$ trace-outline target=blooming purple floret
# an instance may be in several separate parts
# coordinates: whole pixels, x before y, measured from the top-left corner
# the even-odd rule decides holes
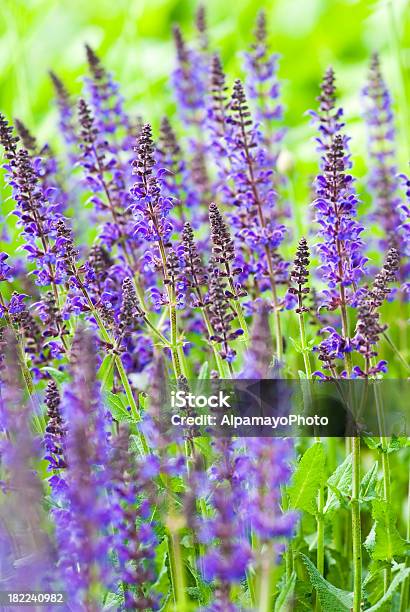
[[[362,92],[365,106],[365,112],[364,116],[367,124],[369,153],[371,165],[369,181],[369,186],[373,195],[374,209],[375,216],[385,231],[385,238],[389,242],[394,240],[399,221],[397,207],[400,201],[397,194],[398,181],[395,160],[395,130],[391,96],[383,77],[378,54],[374,53],[372,57],[367,83]]]
[[[87,60],[91,76],[85,80],[87,90],[96,119],[96,125],[99,132],[106,137],[110,135],[116,136],[119,130],[130,128],[130,120],[123,108],[123,99],[119,92],[118,84],[114,82],[111,74],[103,66],[99,58],[90,46],[86,44],[86,50]],[[119,149],[112,142],[113,152]]]
[[[277,251],[285,236],[286,228],[277,222],[276,195],[273,183],[273,172],[269,158],[261,143],[261,134],[253,123],[242,84],[238,79],[234,85],[230,106],[229,122],[233,129],[226,136],[231,158],[231,169],[230,178],[234,183],[235,198],[231,201],[235,208],[234,212],[230,212],[230,218],[235,230],[236,236],[250,261],[244,261],[244,269],[261,281],[261,289],[268,288],[267,278],[272,289],[276,294],[275,284],[285,281],[287,265],[281,258]]]
[[[251,551],[248,543],[245,539],[243,526],[238,519],[238,509],[243,493],[240,479],[236,473],[236,459],[231,438],[217,438],[214,443],[217,459],[211,470],[210,477],[214,484],[214,488],[211,499],[211,505],[214,511],[214,516],[204,522],[201,537],[209,544],[215,539],[219,541],[219,546],[211,546],[203,559],[205,578],[209,580],[216,579],[222,591],[231,583],[239,582],[244,577],[248,564],[251,559]]]
[[[63,416],[68,424],[65,448],[65,456],[68,466],[66,473],[66,486],[62,496],[61,507],[53,511],[59,550],[59,570],[71,601],[81,609],[98,610],[95,588],[102,583],[108,589],[109,543],[107,531],[110,520],[110,511],[107,494],[109,479],[108,474],[107,455],[108,451],[104,417],[99,397],[99,391],[96,379],[96,353],[94,340],[89,331],[82,329],[75,335],[71,357],[73,382],[65,387],[62,403]]]
[[[12,280],[13,276],[12,269],[6,262],[9,257],[7,253],[1,252],[0,255],[0,281],[11,280]]]
[[[173,29],[174,38],[177,55],[177,65],[172,74],[171,81],[178,106],[178,111],[182,119],[186,125],[201,127],[205,117],[205,98],[207,91],[207,67],[203,60],[202,55],[192,48],[188,46],[183,38],[180,28],[176,25]]]
[[[269,540],[273,538],[291,538],[294,533],[294,529],[298,519],[298,513],[290,511],[284,513],[281,508],[281,487],[289,482],[292,473],[291,462],[294,457],[294,448],[292,439],[283,440],[266,438],[247,438],[247,445],[248,456],[240,467],[246,476],[248,484],[244,508],[244,514],[250,521],[252,527],[262,540]]]
[[[121,426],[119,433],[113,441],[113,454],[111,462],[112,476],[110,496],[112,500],[112,520],[115,531],[114,539],[115,548],[118,559],[118,578],[122,587],[121,594],[124,598],[124,610],[158,610],[158,598],[153,594],[151,586],[156,577],[154,560],[155,556],[155,546],[159,543],[154,529],[155,525],[151,519],[153,512],[153,508],[148,495],[150,490],[153,486],[153,478],[158,475],[159,461],[156,465],[148,458],[137,460],[130,456],[129,449],[129,433],[126,427]]]
[[[345,124],[343,121],[343,109],[337,105],[335,78],[333,67],[329,67],[324,76],[321,86],[321,92],[317,99],[319,103],[319,111],[312,110],[307,113],[312,117],[312,122],[318,127],[319,135],[316,139],[318,146],[318,150],[322,155],[322,164],[336,134],[340,133]],[[347,154],[347,145],[348,139],[344,136],[344,147]]]
[[[250,99],[254,101],[256,109],[255,118],[263,127],[266,132],[264,140],[266,145],[271,152],[283,137],[283,130],[274,131],[274,123],[281,119],[283,114],[283,108],[280,102],[280,86],[277,75],[279,55],[270,53],[267,41],[266,14],[262,9],[258,15],[254,34],[255,38],[250,51],[244,54],[245,60],[246,85]]]
[[[7,179],[13,191],[13,198],[16,203],[14,214],[18,217],[18,226],[22,228],[22,236],[25,243],[23,248],[26,250],[28,259],[36,264],[35,274],[37,285],[46,286],[52,283],[59,283],[62,279],[57,276],[53,268],[55,261],[55,255],[52,245],[52,240],[55,234],[55,221],[58,217],[57,206],[49,202],[41,185],[40,174],[41,160],[37,158],[33,160],[26,149],[17,149],[16,144],[17,140],[12,135],[12,131],[3,116],[0,123],[0,140],[5,152],[7,162],[4,166],[7,172]]]
[[[70,148],[70,157],[73,159],[72,145],[77,144],[77,139],[75,127],[74,105],[69,93],[61,79],[53,72],[51,70],[49,74],[55,91],[59,114],[59,126],[63,137],[66,143]]]
[[[329,288],[324,291],[324,303],[331,309],[335,309],[340,305],[342,298],[340,292],[344,293],[345,303],[355,305],[356,301],[356,285],[364,273],[364,267],[366,260],[362,253],[363,245],[360,236],[364,228],[356,220],[358,199],[353,187],[354,178],[346,172],[347,165],[342,136],[337,133],[324,157],[323,170],[316,180],[316,187],[317,197],[314,203],[316,211],[316,220],[320,228],[318,235],[321,240],[316,246],[322,263],[319,268],[320,275]]]
[[[169,219],[169,213],[173,205],[172,197],[164,197],[161,190],[163,178],[167,171],[166,169],[155,170],[154,147],[151,127],[148,123],[142,129],[135,148],[136,158],[133,163],[133,173],[136,179],[131,191],[133,202],[131,206],[136,223],[134,229],[135,234],[149,242],[167,243],[172,231],[172,225]]]

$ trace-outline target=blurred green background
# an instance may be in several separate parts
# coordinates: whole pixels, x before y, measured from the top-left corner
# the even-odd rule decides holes
[[[173,48],[170,31],[173,22],[179,22],[187,36],[193,30],[192,24],[197,2],[192,0],[2,0],[0,11],[0,109],[10,117],[19,115],[42,137],[52,138],[55,115],[50,100],[52,93],[46,70],[51,68],[61,75],[73,91],[81,90],[81,76],[85,71],[83,46],[86,41],[97,49],[108,68],[115,72],[127,101],[127,106],[155,124],[164,111],[172,112],[172,97],[168,85],[168,76],[173,65]],[[238,52],[249,45],[258,8],[266,8],[273,49],[282,55],[280,74],[286,111],[286,123],[294,128],[289,132],[288,145],[299,156],[311,155],[311,147],[304,144],[311,133],[304,112],[314,106],[318,83],[326,66],[331,63],[337,72],[340,91],[350,125],[349,133],[360,132],[360,98],[358,94],[365,77],[369,55],[375,49],[380,51],[386,76],[397,103],[404,103],[403,77],[408,80],[410,61],[410,0],[256,0],[205,0],[212,43],[222,54],[226,67],[232,78],[240,74],[241,64]],[[405,150],[408,115],[405,107],[400,114],[403,163],[409,156]],[[362,138],[358,138],[352,149],[362,147]]]
[[[293,160],[285,195],[294,212],[290,237],[282,246],[282,254],[289,259],[294,256],[294,242],[303,234],[313,232],[308,206],[312,199],[309,184],[318,167],[318,157],[313,139],[316,131],[311,125],[305,111],[317,107],[318,88],[325,69],[330,63],[335,68],[341,103],[344,107],[347,126],[361,201],[360,213],[365,215],[372,207],[365,179],[367,172],[366,133],[361,114],[361,90],[367,77],[370,54],[376,50],[380,53],[385,77],[393,95],[398,130],[397,159],[400,172],[407,172],[410,158],[410,0],[205,0],[212,48],[221,53],[230,83],[238,76],[243,76],[241,54],[251,44],[256,14],[260,8],[266,9],[272,50],[282,55],[279,74],[285,111],[284,123],[288,128],[284,144]],[[80,94],[86,70],[84,44],[88,43],[97,51],[106,67],[113,72],[120,85],[129,111],[158,127],[161,116],[167,112],[174,126],[178,127],[169,76],[174,64],[174,48],[171,33],[172,23],[179,23],[187,39],[194,35],[194,17],[198,4],[192,0],[0,0],[0,109],[10,119],[18,116],[33,130],[41,144],[47,141],[58,144],[57,121],[52,89],[47,73],[50,68],[59,74],[73,93]],[[5,250],[13,252],[19,241],[14,228],[5,237]],[[1,214],[5,217],[13,204],[7,201],[10,192],[0,189],[4,196]],[[89,234],[88,243],[92,240],[95,230],[89,221],[79,226]],[[379,264],[384,254],[373,247],[373,252],[368,253],[373,262]],[[83,216],[81,202],[73,216]],[[377,235],[377,227],[365,234]]]
[[[302,211],[309,199],[308,186],[310,177],[317,172],[317,157],[313,140],[314,130],[305,114],[306,110],[318,106],[315,100],[324,70],[331,63],[335,68],[340,99],[344,107],[354,163],[354,173],[358,177],[364,212],[370,201],[362,180],[366,175],[366,139],[361,113],[360,91],[366,79],[370,54],[375,50],[380,52],[385,77],[393,93],[398,131],[398,158],[400,170],[406,172],[410,155],[409,134],[410,118],[410,0],[205,0],[212,48],[221,52],[230,82],[242,73],[241,52],[250,46],[257,11],[263,7],[267,13],[272,50],[281,54],[280,75],[285,113],[284,123],[289,127],[284,143],[294,161],[288,196],[293,206]],[[172,24],[178,22],[187,38],[194,34],[194,16],[198,5],[196,0],[24,0],[2,0],[0,11],[0,110],[10,118],[19,117],[34,131],[40,141],[58,142],[56,109],[52,101],[53,93],[47,72],[51,68],[61,76],[72,92],[78,94],[82,88],[82,79],[86,71],[84,48],[86,42],[96,49],[106,67],[113,72],[120,84],[128,110],[157,126],[162,115],[167,113],[173,121],[175,110],[168,77],[174,65],[174,48],[171,33]],[[296,216],[296,235],[306,231],[307,217],[304,213]]]

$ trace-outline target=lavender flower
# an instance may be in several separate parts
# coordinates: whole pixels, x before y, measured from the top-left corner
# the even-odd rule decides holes
[[[74,106],[69,93],[61,79],[53,72],[51,70],[49,74],[56,94],[57,103],[59,111],[59,126],[63,137],[66,143],[69,147],[70,155],[71,160],[75,159],[73,153],[72,146],[77,144],[77,138],[75,126],[74,110]]]
[[[196,195],[189,187],[189,177],[186,164],[183,158],[183,153],[179,144],[175,133],[168,119],[164,117],[161,122],[159,141],[157,149],[157,163],[159,169],[166,168],[169,172],[163,176],[164,185],[164,189],[174,200],[174,205],[177,215],[177,219],[174,218],[175,229],[181,229],[182,225],[185,221],[185,206],[191,207],[195,203]]]
[[[265,542],[276,538],[292,538],[298,517],[297,513],[289,511],[284,513],[281,508],[281,487],[289,482],[292,471],[291,462],[294,457],[293,441],[289,439],[284,440],[264,438],[250,438],[246,441],[250,459],[241,464],[238,471],[244,470],[249,485],[245,501],[245,515],[249,520],[256,534]]]
[[[256,110],[256,120],[261,123],[265,132],[264,142],[268,149],[277,156],[277,146],[284,136],[283,130],[274,130],[274,123],[281,119],[283,114],[283,108],[279,100],[280,94],[280,87],[277,75],[279,55],[271,54],[267,43],[266,14],[263,10],[258,14],[254,36],[255,40],[251,47],[251,51],[245,54],[245,71],[247,76],[246,85],[250,99],[255,102]]]
[[[15,117],[14,122],[15,127],[24,148],[27,149],[30,154],[36,154],[38,151],[38,144],[36,139],[24,123]]]
[[[9,257],[7,253],[1,252],[0,255],[0,281],[12,280],[13,275],[11,266],[9,266],[6,262]]]
[[[365,117],[368,133],[368,143],[371,166],[369,180],[369,187],[373,197],[374,218],[384,230],[384,239],[381,245],[383,249],[387,244],[395,247],[401,252],[400,235],[397,231],[400,224],[400,218],[398,208],[400,201],[397,192],[398,185],[397,170],[395,163],[395,131],[391,97],[381,72],[380,61],[378,56],[375,52],[372,57],[369,73],[368,82],[363,90],[363,94],[365,105]]]
[[[308,312],[310,309],[303,304],[305,298],[310,292],[310,288],[306,286],[308,282],[309,276],[308,268],[310,260],[310,254],[308,245],[306,239],[303,237],[299,242],[293,268],[290,274],[290,280],[297,286],[288,288],[289,293],[294,296],[297,296],[297,304],[296,313],[300,314],[304,312]]]
[[[257,380],[271,377],[271,367],[272,353],[271,348],[272,340],[269,322],[269,309],[266,304],[261,304],[258,310],[256,310],[250,333],[250,344],[249,348],[246,352],[243,368],[240,377],[249,380]]]
[[[345,172],[347,165],[342,135],[336,134],[324,158],[323,173],[317,177],[317,198],[314,203],[316,211],[316,220],[320,227],[319,234],[321,241],[317,246],[318,252],[322,262],[319,268],[320,275],[329,287],[324,293],[324,302],[329,309],[336,309],[341,302],[353,305],[357,303],[357,295],[356,285],[364,273],[364,267],[366,260],[362,253],[363,245],[360,236],[364,228],[356,220],[358,199],[353,188],[353,177]]]
[[[235,183],[236,198],[233,202],[236,208],[235,212],[230,213],[230,219],[235,229],[235,234],[241,245],[243,274],[239,280],[245,280],[247,275],[252,274],[258,283],[261,291],[271,288],[275,311],[278,312],[279,300],[277,289],[278,284],[287,282],[287,264],[278,253],[278,249],[285,235],[286,228],[276,221],[276,197],[273,185],[271,165],[264,149],[261,145],[261,135],[253,124],[242,84],[238,79],[235,83],[230,106],[230,122],[233,126],[232,133],[228,137],[232,159],[232,171],[231,176]],[[280,333],[277,329],[278,342],[277,347],[278,355],[282,354],[279,344],[281,344]]]
[[[96,119],[97,130],[105,136],[115,134],[122,128],[128,129],[130,126],[130,121],[123,108],[123,100],[119,93],[118,85],[114,81],[111,74],[107,72],[100,60],[92,48],[86,44],[86,52],[88,65],[92,78],[87,78],[86,83],[91,102]]]
[[[45,432],[43,443],[46,451],[45,460],[48,461],[48,470],[54,472],[48,481],[54,496],[58,496],[60,492],[65,489],[65,482],[62,470],[67,469],[67,463],[65,457],[65,444],[67,427],[65,422],[61,413],[61,399],[57,385],[54,381],[50,381],[47,386],[44,401],[47,407],[47,413],[48,421]]]
[[[38,172],[39,164],[31,159],[26,149],[16,150],[16,139],[11,136],[11,131],[4,119],[0,131],[0,139],[5,151],[5,155],[8,160],[6,167],[8,174],[8,181],[13,190],[13,197],[17,205],[14,213],[19,219],[18,224],[22,229],[22,235],[25,241],[24,248],[27,252],[29,261],[34,261],[37,265],[35,272],[37,285],[47,285],[60,282],[53,269],[54,257],[50,242],[53,234],[55,217],[57,216],[55,206],[48,202],[41,187]]]
[[[324,76],[321,86],[321,92],[317,100],[319,103],[319,111],[309,111],[309,114],[312,118],[314,123],[318,126],[319,136],[316,140],[318,144],[318,151],[322,153],[322,160],[324,163],[325,157],[329,152],[329,150],[332,142],[335,136],[340,133],[345,124],[342,119],[343,115],[343,109],[337,106],[335,76],[333,68],[329,67]],[[347,154],[347,138],[344,137],[343,145]]]
[[[205,5],[199,4],[196,12],[196,16],[195,23],[199,38],[199,46],[201,51],[204,52],[208,50],[209,44],[208,30],[207,25]]]
[[[137,320],[143,318],[145,314],[141,307],[133,282],[129,277],[126,277],[123,282],[122,287],[122,304],[119,316],[118,330],[121,338],[125,333],[129,333],[135,327]]]
[[[194,234],[192,228],[188,222],[186,222],[183,229],[181,250],[184,258],[184,273],[186,285],[194,292],[191,296],[193,306],[202,308],[206,305],[201,291],[201,287],[206,285],[208,280],[208,276],[205,269],[197,246],[194,239]]]
[[[228,298],[225,291],[225,282],[217,269],[213,268],[211,262],[210,271],[210,279],[208,300],[208,304],[209,319],[214,332],[210,339],[221,345],[220,356],[230,364],[235,359],[236,352],[229,344],[244,332],[242,329],[232,330],[231,323],[235,319],[235,314],[231,311]]]
[[[205,114],[206,76],[207,78],[206,67],[203,63],[199,54],[187,45],[184,40],[179,26],[174,26],[173,31],[174,38],[177,55],[177,66],[174,70],[171,77],[171,81],[178,106],[178,110],[183,121],[189,126],[201,127]]]
[[[2,477],[1,488],[1,543],[0,562],[2,570],[2,585],[8,589],[24,589],[41,590],[48,588],[52,562],[52,547],[41,525],[45,518],[42,508],[42,487],[36,471],[36,462],[39,458],[39,447],[30,430],[30,425],[32,414],[23,399],[21,373],[19,362],[17,342],[11,330],[7,330],[4,336],[6,357],[2,364],[1,375],[0,416],[0,457]]]
[[[168,218],[173,203],[172,198],[163,196],[161,190],[161,180],[166,171],[162,170],[154,172],[155,161],[154,156],[154,146],[151,127],[148,123],[142,129],[135,150],[137,156],[133,163],[133,172],[136,177],[136,181],[131,190],[133,198],[132,208],[136,224],[134,230],[136,234],[141,236],[149,242],[156,242],[160,244],[167,244],[172,230],[172,226]]]
[[[356,376],[365,377],[372,376],[387,371],[387,364],[385,360],[380,361],[375,366],[373,361],[377,354],[376,346],[379,341],[380,335],[386,331],[387,325],[380,324],[380,307],[391,291],[389,284],[396,279],[399,268],[400,260],[398,252],[392,247],[386,255],[385,263],[379,273],[375,276],[372,287],[365,293],[358,306],[358,318],[356,328],[356,334],[352,341],[356,350],[365,358],[365,367],[363,371],[359,366],[355,366],[354,373]]]
[[[124,610],[145,610],[158,609],[158,600],[152,591],[152,585],[155,581],[156,575],[154,562],[155,552],[155,547],[158,543],[157,537],[154,530],[155,524],[150,520],[153,512],[149,497],[149,491],[152,486],[152,478],[158,474],[159,463],[155,466],[153,462],[148,459],[142,459],[136,462],[130,455],[128,448],[129,442],[129,433],[125,427],[121,426],[119,433],[113,441],[113,457],[111,462],[112,476],[113,512],[113,522],[115,529],[114,541],[118,559],[118,576],[122,585],[121,594],[124,598]]]
[[[243,526],[239,520],[237,513],[243,494],[241,481],[236,470],[237,458],[230,438],[217,438],[214,442],[214,447],[217,457],[210,474],[210,478],[215,484],[211,499],[214,516],[204,522],[201,538],[209,544],[216,539],[220,544],[209,547],[203,560],[205,579],[215,579],[217,583],[217,590],[216,599],[221,608],[211,606],[210,610],[229,609],[229,602],[230,585],[243,579],[248,565],[251,559],[251,551],[249,545],[244,536]],[[223,603],[228,607],[224,608]]]
[[[227,296],[236,300],[240,297],[246,295],[246,291],[242,288],[240,284],[235,282],[234,277],[241,273],[242,269],[234,266],[236,260],[234,243],[231,237],[229,229],[215,203],[211,203],[209,207],[209,216],[212,244],[212,250],[213,260],[220,265],[220,276],[227,278],[230,290],[226,292]]]
[[[107,589],[109,577],[108,562],[109,541],[107,531],[110,520],[110,512],[107,495],[108,480],[107,467],[107,440],[96,380],[96,355],[94,339],[88,331],[82,329],[76,334],[73,344],[71,362],[73,383],[65,388],[62,405],[64,418],[68,424],[64,455],[69,466],[66,472],[66,485],[60,508],[53,510],[59,550],[59,569],[71,602],[91,610],[98,610],[99,604],[96,595],[96,587],[102,583]]]

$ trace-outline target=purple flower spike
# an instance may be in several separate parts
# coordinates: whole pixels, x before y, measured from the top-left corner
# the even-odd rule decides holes
[[[107,533],[111,517],[107,493],[109,485],[107,456],[108,452],[104,418],[99,399],[99,391],[96,379],[96,353],[94,340],[89,331],[80,329],[74,339],[71,357],[71,366],[73,382],[65,388],[62,402],[63,416],[68,425],[64,453],[68,466],[65,479],[66,484],[60,507],[53,511],[59,548],[59,568],[71,601],[80,609],[99,609],[96,599],[96,590],[100,584],[109,589],[109,538]]]
[[[363,274],[366,260],[362,253],[363,245],[360,236],[364,228],[355,220],[358,199],[353,187],[353,177],[346,173],[347,164],[342,136],[338,133],[332,141],[328,151],[324,157],[323,172],[316,180],[317,198],[314,203],[321,242],[316,246],[322,263],[319,270],[321,276],[328,286],[328,290],[324,292],[324,303],[330,309],[336,309],[341,303],[341,291],[344,295],[345,303],[355,305],[357,296],[356,286]]]
[[[283,130],[274,130],[274,124],[282,119],[283,108],[280,102],[280,86],[277,75],[279,55],[270,53],[267,41],[266,16],[264,11],[259,12],[254,35],[255,39],[250,52],[244,54],[245,59],[246,85],[250,99],[255,102],[256,112],[256,120],[260,123],[265,134],[265,144],[271,153],[277,153],[277,147],[284,134]]]
[[[391,96],[383,77],[378,56],[376,52],[372,57],[367,84],[363,90],[363,97],[365,105],[365,117],[368,135],[368,145],[371,165],[370,169],[369,186],[373,197],[374,217],[384,231],[384,237],[381,245],[384,251],[386,245],[393,246],[402,252],[402,247],[398,230],[400,223],[400,218],[398,207],[400,200],[397,193],[398,185],[397,169],[395,163],[395,136],[394,119]]]

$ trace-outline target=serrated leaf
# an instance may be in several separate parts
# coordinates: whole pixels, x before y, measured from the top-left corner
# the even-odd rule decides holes
[[[360,487],[360,494],[359,492],[360,501],[370,501],[376,498],[376,487],[378,476],[378,463],[377,460],[364,476],[361,482]]]
[[[406,437],[398,437],[393,435],[389,442],[387,450],[387,453],[390,454],[394,452],[396,452],[410,445],[410,438]]]
[[[293,478],[292,484],[288,490],[290,505],[293,508],[303,510],[312,514],[316,513],[316,506],[315,502],[320,486],[324,483],[325,475],[325,454],[322,442],[316,442],[314,445],[307,449],[296,468]]]
[[[396,527],[396,521],[393,515],[391,506],[385,500],[375,499],[372,503],[372,512],[374,524],[370,533],[364,544],[370,555],[373,560],[391,561],[396,556],[400,556],[405,554],[407,549],[406,541],[401,537]]]
[[[109,409],[114,419],[119,422],[131,422],[135,420],[132,417],[131,412],[127,410],[127,407],[121,396],[111,393],[107,393],[105,397],[108,404]]]
[[[138,455],[142,456],[145,454],[143,446],[141,440],[139,436],[134,434],[129,435],[130,445],[130,450]]]
[[[291,576],[289,578],[281,589],[278,597],[275,603],[275,612],[289,612],[292,608],[289,606],[293,605],[292,599],[296,583],[296,573],[292,572]]]
[[[389,587],[386,592],[380,600],[375,604],[369,608],[368,608],[366,612],[376,612],[382,609],[384,605],[388,603],[402,582],[409,576],[410,572],[410,568],[404,567],[395,575]]]
[[[335,612],[350,612],[353,604],[353,593],[351,592],[342,590],[336,587],[323,578],[309,558],[303,554],[299,553],[302,560],[305,565],[308,572],[311,584],[316,591],[318,595],[322,609],[323,610]]]
[[[373,437],[369,436],[363,436],[362,438],[369,449],[373,450],[380,449],[381,447],[381,443],[380,438]]]
[[[324,509],[324,513],[330,513],[339,507],[341,500],[345,497],[349,496],[351,492],[352,482],[352,455],[350,454],[345,459],[341,465],[337,467],[337,468],[329,478],[327,482],[329,488],[327,500]]]

